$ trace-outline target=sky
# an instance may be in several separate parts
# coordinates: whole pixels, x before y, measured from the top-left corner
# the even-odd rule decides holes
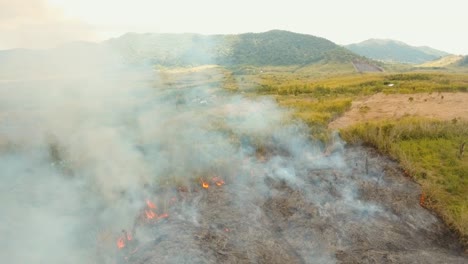
[[[0,0],[0,49],[17,48],[47,48],[56,46],[62,43],[78,40],[91,41],[100,41],[113,37],[117,37],[128,32],[183,33],[222,34],[252,32],[262,32],[274,29],[281,29],[323,37],[339,44],[350,44],[373,38],[395,39],[417,46],[429,46],[456,54],[468,54],[468,37],[466,33],[468,2],[464,0],[292,0],[285,1],[247,0],[226,1],[222,0],[38,0]]]

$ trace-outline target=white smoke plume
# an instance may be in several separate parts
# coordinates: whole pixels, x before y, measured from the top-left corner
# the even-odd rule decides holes
[[[19,79],[0,82],[0,203],[2,210],[0,217],[0,258],[3,263],[113,263],[117,260],[132,263],[213,263],[217,262],[320,263],[333,263],[337,261],[337,251],[346,249],[355,242],[352,227],[360,226],[362,233],[371,233],[380,228],[375,219],[398,223],[399,217],[360,197],[358,182],[384,186],[382,170],[376,169],[366,176],[363,172],[362,158],[344,157],[343,143],[337,137],[332,152],[325,156],[322,144],[311,140],[306,126],[291,119],[290,112],[280,108],[269,98],[247,98],[221,89],[224,70],[216,67],[203,71],[186,71],[182,74],[156,72],[147,67],[131,68],[120,65],[106,53],[103,61],[97,56],[83,59],[75,66],[68,55],[53,61],[54,76],[49,78],[27,77],[28,72],[14,72]],[[147,198],[154,201],[170,215],[153,226],[135,225]],[[121,256],[115,244],[123,229],[132,233],[139,242],[138,249],[129,256]],[[216,176],[226,184],[218,188],[213,181]],[[200,187],[205,181],[211,185],[207,191]],[[435,223],[435,218],[427,217],[428,225]],[[57,65],[66,65],[62,73]],[[409,219],[414,224],[421,219]]]

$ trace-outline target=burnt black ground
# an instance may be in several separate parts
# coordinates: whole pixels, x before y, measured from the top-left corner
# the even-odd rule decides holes
[[[467,263],[468,259],[454,234],[432,213],[419,205],[420,187],[404,175],[396,163],[381,155],[371,148],[354,146],[345,148],[342,153],[346,162],[346,169],[327,168],[307,171],[301,174],[303,182],[293,183],[264,176],[250,175],[250,180],[227,179],[227,184],[221,187],[205,190],[195,186],[190,190],[178,192],[178,204],[172,209],[170,218],[137,228],[137,236],[144,237],[136,253],[130,254],[125,262],[137,264],[162,263]],[[368,165],[366,174],[366,156]]]

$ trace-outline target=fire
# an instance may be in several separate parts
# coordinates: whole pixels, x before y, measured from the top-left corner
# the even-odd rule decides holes
[[[118,249],[122,249],[122,248],[126,247],[127,242],[133,240],[133,238],[132,234],[127,232],[126,230],[122,230],[122,232],[123,234],[119,237],[117,241],[117,245]]]
[[[157,217],[156,213],[155,213],[151,210],[145,210],[145,214],[148,219],[155,219],[153,218]]]
[[[225,182],[220,178],[216,176],[217,177],[213,177],[212,181],[214,182],[216,186],[221,186],[225,184]]]
[[[419,202],[420,206],[424,207],[425,205],[425,194],[423,191],[420,196],[420,200]]]
[[[225,184],[225,181],[219,177],[217,176],[215,176],[213,177],[207,181],[200,179],[201,184],[204,189],[208,189],[210,186],[210,184],[214,185],[219,187]]]
[[[202,182],[202,186],[203,188],[208,189],[209,187],[209,183],[205,182]]]
[[[159,219],[163,218],[167,218],[170,216],[166,213],[162,213],[164,214],[159,215],[158,219],[159,217]]]
[[[117,245],[118,249],[120,249],[124,248],[126,244],[125,237],[124,236],[120,237],[117,241]]]
[[[155,209],[156,209],[156,205],[154,203],[147,199],[146,202],[146,203],[148,207],[148,208]]]
[[[142,210],[139,219],[143,220],[144,218],[148,219],[142,223],[150,224],[155,223],[153,222],[160,219],[164,219],[169,217],[168,213],[157,214],[157,205],[148,199],[146,199],[146,206]],[[134,244],[133,239],[133,235],[131,232],[127,232],[124,228],[121,235],[117,240],[116,243],[119,250],[123,249],[127,247],[132,250],[129,254],[133,254],[139,250],[132,245]],[[174,196],[170,201],[174,203],[178,200]]]

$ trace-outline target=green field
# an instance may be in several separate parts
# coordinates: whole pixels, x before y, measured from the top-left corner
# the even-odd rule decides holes
[[[382,152],[398,160],[408,176],[414,178],[422,187],[424,195],[422,205],[436,211],[449,226],[461,234],[463,241],[467,243],[468,227],[468,155],[462,151],[463,144],[468,142],[468,122],[441,121],[417,118],[407,118],[400,120],[393,120],[361,124],[342,130],[341,134],[344,139],[351,143],[366,143],[374,146]]]

